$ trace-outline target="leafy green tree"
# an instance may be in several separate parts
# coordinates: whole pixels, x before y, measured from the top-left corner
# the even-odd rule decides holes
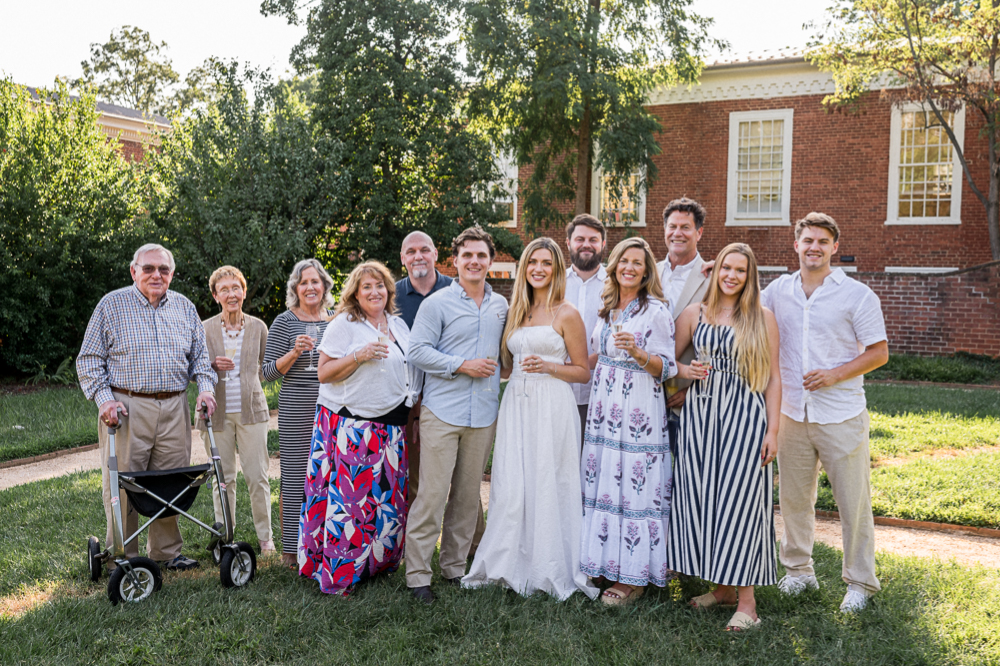
[[[141,111],[147,114],[158,113],[165,114],[170,112],[169,89],[180,79],[166,54],[167,46],[166,42],[154,43],[147,32],[137,27],[125,26],[111,33],[108,43],[92,43],[90,59],[82,62],[83,76],[72,83],[76,89],[91,87],[100,99]]]
[[[0,371],[21,373],[38,372],[41,366],[54,369],[69,356],[76,356],[93,309],[105,292],[131,284],[128,268],[134,250],[150,237],[143,214],[151,183],[143,166],[124,159],[98,126],[94,97],[71,98],[64,83],[50,93],[40,91],[40,101],[33,101],[25,89],[7,80],[0,80],[0,322]]]
[[[842,0],[832,7],[808,58],[816,65],[831,72],[837,85],[836,92],[823,100],[828,106],[856,107],[873,86],[888,84],[882,93],[894,102],[920,102],[940,127],[944,129],[959,157],[966,182],[986,211],[992,259],[1000,261],[1000,160],[998,156],[1000,121],[1000,87],[997,68],[1000,57],[1000,0]],[[947,112],[964,106],[978,114],[984,122],[982,134],[987,139],[989,167],[985,183],[975,181],[962,145],[958,142]]]
[[[204,107],[219,100],[225,90],[228,73],[232,67],[232,63],[227,63],[212,55],[204,61],[202,65],[196,67],[189,71],[185,77],[183,86],[174,93],[171,106],[171,110],[174,115],[183,115],[190,112],[197,107]]]
[[[153,158],[155,173],[164,186],[152,207],[152,216],[166,245],[175,253],[177,269],[172,286],[190,297],[204,315],[218,310],[207,287],[211,271],[227,263],[241,269],[248,281],[246,309],[268,319],[284,308],[284,287],[289,271],[297,260],[316,255],[316,237],[343,207],[346,178],[337,171],[340,158],[339,143],[323,133],[314,133],[307,107],[294,95],[255,72],[239,77],[233,64],[227,71],[219,100],[204,108],[196,108],[188,119],[177,122],[171,135],[163,140],[161,153]],[[245,87],[255,89],[252,101],[246,93]]]
[[[495,144],[514,157],[520,166],[532,165],[532,177],[519,185],[526,224],[543,226],[564,221],[555,204],[572,200],[576,214],[585,212],[590,174],[596,163],[609,181],[614,198],[637,197],[657,175],[653,157],[661,152],[655,137],[662,126],[643,106],[653,87],[696,80],[702,64],[699,55],[708,45],[725,46],[707,35],[711,20],[689,12],[690,0],[527,0],[521,3],[504,0],[468,0],[465,4],[465,36],[474,84],[468,99],[471,116],[482,125]],[[627,186],[634,173],[640,173],[637,188]]]
[[[378,259],[398,270],[400,244],[406,233],[418,228],[428,233],[446,252],[459,229],[476,223],[488,227],[501,220],[502,214],[494,209],[492,184],[500,178],[491,145],[485,137],[473,132],[460,112],[463,85],[457,51],[456,0],[320,0],[300,9],[297,0],[265,0],[262,12],[285,15],[291,22],[306,21],[307,35],[293,52],[293,62],[301,73],[318,72],[313,111],[317,128],[343,141],[344,149],[339,165],[350,181],[349,203],[327,225],[327,262],[344,270],[359,258]],[[490,229],[501,249],[514,254],[520,253],[520,238],[502,228]]]

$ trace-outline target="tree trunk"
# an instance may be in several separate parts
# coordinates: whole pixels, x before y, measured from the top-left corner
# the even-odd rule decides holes
[[[583,117],[580,124],[576,175],[576,189],[574,214],[578,215],[587,212],[586,202],[590,170],[590,110],[589,105],[585,107]]]

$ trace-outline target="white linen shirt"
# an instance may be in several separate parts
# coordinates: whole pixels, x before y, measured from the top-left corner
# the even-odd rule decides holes
[[[679,313],[675,311],[688,277],[700,257],[700,253],[696,253],[695,257],[686,264],[677,266],[675,269],[671,269],[669,257],[658,263],[658,270],[662,288],[672,315],[676,319]]]
[[[565,300],[575,306],[583,319],[585,326],[588,345],[588,354],[597,350],[589,348],[589,342],[598,323],[598,313],[604,303],[601,296],[607,275],[606,268],[601,264],[596,273],[584,282],[571,265],[567,272],[566,277]],[[592,386],[592,379],[585,384],[570,384],[576,398],[578,405],[588,405]]]
[[[380,369],[381,360],[375,359],[364,362],[347,378],[338,382],[321,383],[317,403],[336,413],[344,406],[355,415],[365,418],[373,418],[387,414],[405,400],[407,406],[412,406],[421,389],[423,373],[407,361],[409,346],[409,329],[399,316],[387,315],[389,328],[399,346],[390,341],[388,357],[384,359],[384,373]],[[332,358],[351,357],[369,343],[378,341],[379,331],[367,320],[354,320],[345,312],[331,320],[325,330],[319,350]]]
[[[869,346],[888,339],[879,299],[869,287],[847,276],[842,269],[836,268],[812,294],[810,298],[806,298],[799,271],[774,280],[762,293],[762,303],[775,314],[780,336],[780,371],[782,379],[782,413],[795,421],[822,424],[841,423],[856,416],[867,408],[862,375],[813,391],[803,389],[803,376],[816,369],[829,370],[854,360]]]

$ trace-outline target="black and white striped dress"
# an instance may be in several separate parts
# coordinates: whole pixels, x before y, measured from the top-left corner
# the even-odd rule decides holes
[[[276,360],[293,349],[296,337],[306,334],[306,326],[315,323],[319,328],[320,341],[327,325],[327,321],[309,322],[300,320],[290,311],[285,311],[276,317],[269,330],[262,372],[267,381],[283,380],[279,396],[279,425],[282,513],[281,537],[282,553],[297,553],[299,516],[304,498],[305,478],[309,460],[319,386],[316,370],[305,370],[310,364],[310,353],[303,353],[283,376],[277,371]],[[319,352],[314,350],[311,354],[313,365],[319,362]]]
[[[719,584],[743,586],[776,584],[776,570],[772,466],[761,467],[761,449],[767,426],[764,393],[752,392],[738,370],[733,328],[726,326],[713,326],[699,320],[693,340],[696,349],[707,346],[711,351],[711,369],[708,380],[693,382],[682,409],[678,450],[675,457],[673,503],[670,515],[667,564],[672,570]]]

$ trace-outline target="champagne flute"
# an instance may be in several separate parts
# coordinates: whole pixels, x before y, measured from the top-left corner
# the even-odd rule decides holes
[[[227,335],[225,342],[225,355],[228,359],[233,360],[237,352],[236,341],[235,339],[230,339]],[[225,377],[221,380],[227,383],[230,379],[230,370],[227,369]]]
[[[306,324],[304,331],[305,335],[309,336],[313,341],[313,348],[309,353],[309,364],[306,368],[307,371],[317,371],[318,369],[314,362],[314,357],[313,353],[319,337],[319,328],[317,324],[311,324]]]
[[[387,346],[390,344],[391,340],[389,336],[389,331],[387,323],[379,323],[377,328],[379,333],[378,341],[379,343]],[[379,361],[379,372],[385,372],[386,359],[384,358]],[[388,351],[386,353],[388,356]]]
[[[706,367],[706,375],[704,379],[700,380],[700,384],[701,390],[698,397],[703,400],[710,398],[710,392],[709,377],[707,373],[711,370],[711,346],[707,344],[699,344],[696,348],[696,357],[699,362]]]
[[[488,342],[486,349],[486,358],[497,363],[499,356],[499,346],[498,342]],[[492,375],[486,378],[488,383],[485,392],[493,392],[492,385]]]
[[[527,355],[524,350],[523,334],[518,341],[518,351],[514,356],[514,366],[520,373],[522,380],[520,392],[515,394],[518,397],[528,397],[527,388],[527,377],[522,366]]]
[[[622,331],[624,322],[623,319],[623,311],[620,309],[611,309],[609,315],[613,333],[617,334]],[[612,358],[619,359],[624,358],[624,350],[616,349]]]

